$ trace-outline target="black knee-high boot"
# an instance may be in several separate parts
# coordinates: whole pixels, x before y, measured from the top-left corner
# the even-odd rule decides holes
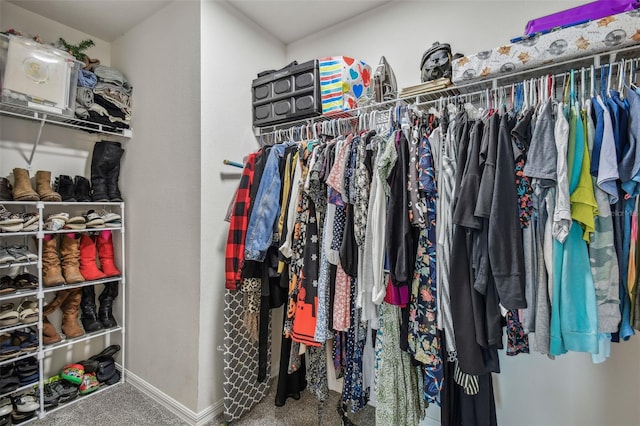
[[[118,294],[118,282],[113,282],[105,283],[105,288],[99,297],[100,305],[98,311],[98,317],[100,321],[105,328],[117,327],[117,323],[112,313],[112,309],[113,303]]]

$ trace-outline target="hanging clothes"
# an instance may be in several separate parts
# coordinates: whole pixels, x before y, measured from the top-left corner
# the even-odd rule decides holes
[[[409,351],[415,359],[424,365],[425,399],[430,403],[439,403],[439,394],[442,388],[442,381],[443,367],[440,355],[441,349],[436,329],[437,309],[437,299],[436,276],[437,272],[435,231],[436,227],[436,207],[437,189],[431,147],[427,136],[422,138],[420,149],[420,163],[422,171],[420,177],[421,189],[424,193],[424,199],[420,202],[425,204],[426,227],[421,229],[418,242],[418,249],[412,285],[411,300],[409,308],[409,324],[408,343]]]

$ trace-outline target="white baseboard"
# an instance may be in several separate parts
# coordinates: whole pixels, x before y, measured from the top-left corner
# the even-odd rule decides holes
[[[223,412],[223,401],[221,400],[197,413],[133,373],[125,369],[125,381],[166,408],[182,420],[193,426],[201,426],[209,422]]]

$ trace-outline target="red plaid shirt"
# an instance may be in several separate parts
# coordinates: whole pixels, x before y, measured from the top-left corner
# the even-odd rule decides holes
[[[250,203],[250,189],[253,182],[255,163],[258,153],[253,153],[248,156],[245,164],[239,186],[236,195],[230,221],[230,225],[226,249],[225,275],[226,279],[225,284],[225,288],[231,290],[236,290],[241,281],[241,273],[244,257],[245,242],[248,223],[248,215]]]

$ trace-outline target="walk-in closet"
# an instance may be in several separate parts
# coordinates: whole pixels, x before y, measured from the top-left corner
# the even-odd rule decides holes
[[[32,184],[37,195],[11,194],[15,200],[0,202],[0,277],[0,317],[0,357],[0,413],[14,413],[12,421],[38,424],[337,425],[634,425],[640,423],[640,353],[637,258],[637,129],[640,5],[633,1],[609,1],[602,16],[566,12],[550,27],[544,18],[591,2],[320,0],[316,1],[208,0],[0,0],[0,46],[18,32],[32,43],[78,46],[90,38],[78,70],[104,66],[126,92],[125,129],[89,124],[99,107],[72,112],[18,105],[7,95],[0,95],[0,185]],[[94,157],[107,158],[104,149],[118,150],[119,192],[68,201],[52,199],[45,182],[55,191],[62,176],[92,184]],[[92,368],[109,357],[117,374],[95,384],[96,389],[53,407],[44,405],[49,378],[79,375],[75,366]],[[59,280],[46,261],[49,252],[61,262],[71,231],[79,249],[94,249],[99,270]],[[113,321],[83,322],[80,307],[76,331],[63,323],[65,311],[49,312],[71,292],[80,300],[83,289],[99,314],[102,301],[112,304]],[[41,95],[48,80],[32,61],[21,68]],[[8,364],[17,371],[6,394],[1,391]],[[103,94],[75,88],[75,102]],[[112,250],[113,264],[97,253],[107,240]],[[52,325],[62,341],[44,340]]]

